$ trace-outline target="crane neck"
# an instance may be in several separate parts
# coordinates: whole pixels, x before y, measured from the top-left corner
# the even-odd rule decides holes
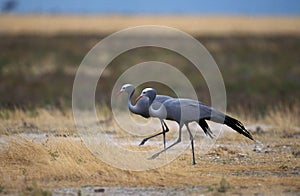
[[[132,90],[132,91],[128,93],[128,106],[131,112],[134,112],[136,108],[135,109],[135,105],[132,105],[131,100],[131,99],[135,91],[135,89]]]
[[[154,101],[156,97],[156,95],[152,97],[149,97],[149,106],[150,104],[151,106]]]
[[[150,116],[155,117],[162,119],[166,119],[167,115],[167,111],[164,105],[160,103],[156,102],[155,103],[150,105],[149,110],[149,112]]]

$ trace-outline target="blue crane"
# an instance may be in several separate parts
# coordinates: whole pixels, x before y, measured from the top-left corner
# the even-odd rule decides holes
[[[148,97],[150,106],[149,109],[149,115],[156,118],[169,120],[176,121],[179,126],[179,137],[174,143],[160,151],[154,154],[151,159],[158,157],[162,152],[164,152],[175,145],[181,142],[181,133],[183,125],[185,125],[189,134],[191,142],[192,152],[193,164],[196,164],[195,159],[194,147],[193,136],[189,128],[188,124],[193,121],[197,121],[206,134],[212,137],[212,133],[205,121],[206,120],[210,120],[214,122],[224,124],[230,127],[234,130],[248,138],[253,140],[253,136],[249,133],[241,122],[221,112],[198,101],[190,99],[178,98],[170,98],[161,103],[158,103],[154,101],[156,98],[156,90],[152,88],[145,88],[137,99],[137,102],[145,97]],[[203,126],[203,121],[207,125]]]

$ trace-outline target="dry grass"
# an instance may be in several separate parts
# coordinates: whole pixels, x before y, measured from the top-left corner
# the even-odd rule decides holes
[[[99,33],[103,34],[110,33],[126,28],[141,25],[164,25],[176,28],[192,34],[203,35],[203,34],[207,35],[242,34],[264,34],[268,35],[273,34],[295,34],[299,35],[300,31],[300,17],[268,17],[218,16],[96,16],[74,16],[52,15],[1,15],[0,19],[1,33],[16,34],[40,33],[45,34],[72,33]]]
[[[223,134],[212,149],[204,156],[198,157],[196,166],[191,166],[191,159],[189,150],[174,161],[167,165],[157,169],[141,172],[137,172],[121,170],[108,165],[96,158],[87,148],[81,140],[77,139],[73,124],[71,111],[36,109],[37,114],[32,116],[25,110],[1,111],[8,114],[6,119],[2,117],[3,127],[9,127],[5,131],[1,130],[0,153],[0,185],[2,193],[27,192],[33,184],[44,189],[59,187],[77,187],[89,185],[105,186],[174,187],[199,186],[210,187],[203,192],[210,193],[218,192],[221,179],[225,178],[230,185],[229,193],[245,193],[249,194],[260,193],[269,194],[299,191],[300,183],[299,177],[300,173],[299,156],[298,132],[294,129],[288,129],[288,136],[283,134],[274,134],[273,129],[260,132],[253,131],[254,137],[264,144],[258,144],[252,143],[235,132]],[[277,122],[280,117],[282,123],[274,124],[278,133],[289,128],[282,122],[293,123],[295,119],[299,119],[299,110],[285,110],[281,109],[271,110],[266,118],[266,123]],[[20,123],[33,124],[39,130],[56,130],[41,140],[33,140],[21,134],[10,133],[10,130],[14,130],[14,126],[21,132]],[[261,145],[262,151],[257,153],[253,151],[256,145]],[[197,153],[200,150],[198,146],[200,141],[196,140]],[[29,127],[27,131],[23,128],[23,132],[31,132]],[[59,132],[62,126],[67,128]],[[64,134],[74,132],[70,135]]]
[[[7,135],[19,133],[54,133],[57,135],[72,135],[77,133],[73,118],[73,114],[71,109],[41,108],[29,109],[16,109],[12,110],[8,109],[2,109],[0,112],[1,125],[0,123],[0,134],[5,134]],[[245,124],[247,125],[262,124],[270,125],[274,131],[276,131],[284,133],[290,131],[299,131],[300,123],[300,109],[299,103],[295,103],[289,106],[282,104],[272,107],[270,107],[266,110],[264,115],[254,115],[255,111],[248,112],[240,106],[234,109],[235,113],[228,113],[233,117],[237,118]],[[97,117],[102,125],[108,132],[115,128],[115,133],[122,134],[122,132],[117,132],[120,128],[118,123],[112,121],[112,116],[107,105],[100,105],[97,110]],[[132,114],[130,118],[134,118],[136,122],[142,121],[143,123],[148,122],[143,118]],[[150,129],[155,129],[154,125],[149,123]],[[177,125],[172,123],[172,128],[177,128]],[[124,113],[125,118],[128,113]],[[122,117],[123,114],[117,114]],[[130,123],[133,121],[128,121],[126,123]],[[91,123],[97,123],[96,121]]]
[[[282,104],[280,104],[269,110],[264,120],[266,123],[271,124],[275,127],[277,127],[274,129],[280,132],[287,132],[291,130],[295,129],[299,131],[300,123],[299,119],[300,115],[300,111],[299,104],[291,106],[286,106]]]
[[[0,183],[5,192],[25,191],[30,186],[34,183],[39,187],[47,188],[77,186],[95,185],[100,186],[153,186],[162,187],[177,186],[181,187],[186,186],[216,186],[222,177],[226,177],[227,181],[234,186],[233,192],[240,192],[239,187],[243,187],[247,189],[247,193],[255,193],[259,192],[270,193],[276,193],[276,191],[291,190],[296,190],[300,184],[299,176],[290,174],[295,171],[295,167],[299,173],[299,164],[297,159],[293,158],[288,154],[283,154],[283,157],[277,155],[269,156],[262,154],[256,154],[252,153],[245,158],[238,158],[237,154],[238,150],[232,146],[230,151],[225,148],[221,149],[217,148],[212,150],[209,156],[198,158],[198,163],[195,167],[190,165],[190,154],[181,155],[177,160],[166,166],[155,170],[140,172],[133,172],[116,169],[100,161],[93,156],[80,141],[72,141],[66,138],[53,137],[48,139],[47,143],[39,144],[23,138],[17,137],[5,139],[10,145],[0,152],[1,164],[1,179]],[[220,157],[213,160],[206,157]]]
[[[65,111],[60,110],[56,109],[47,109],[41,108],[37,109],[25,109],[27,110],[19,109],[12,110],[6,109],[1,109],[0,114],[2,121],[0,128],[0,134],[7,134],[27,132],[33,133],[44,132],[54,132],[58,134],[63,133],[67,134],[68,133],[74,133],[75,127],[72,118],[72,111],[66,109]]]

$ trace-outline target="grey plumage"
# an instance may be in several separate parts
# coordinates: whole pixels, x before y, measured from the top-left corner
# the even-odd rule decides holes
[[[207,124],[204,120],[211,120],[211,121],[227,125],[239,133],[252,140],[254,139],[249,132],[245,128],[242,123],[235,119],[221,112],[202,103],[195,100],[178,98],[174,98],[168,99],[158,106],[154,101],[156,96],[156,90],[151,88],[146,88],[141,93],[140,97],[148,97],[151,105],[149,109],[149,114],[153,117],[157,117],[161,119],[165,119],[175,121],[179,124],[179,136],[176,142],[175,142],[168,147],[161,151],[153,155],[151,158],[156,158],[160,154],[173,146],[177,144],[181,141],[181,130],[184,124],[186,126],[190,137],[192,149],[193,159],[193,164],[195,164],[194,151],[193,137],[191,132],[188,126],[189,123],[195,121],[199,124],[206,134],[212,137],[212,133]]]
[[[135,87],[131,84],[127,84],[123,85],[119,93],[126,92],[127,92],[128,96],[127,104],[130,111],[135,114],[143,116],[144,118],[148,118],[150,117],[149,112],[149,108],[150,106],[148,97],[143,97],[137,100],[135,105],[132,105],[131,100],[132,97],[135,91]],[[163,134],[163,138],[164,146],[165,148],[165,133],[169,131],[169,129],[167,125],[163,120],[164,119],[160,119],[161,124],[163,131],[159,133],[143,139],[140,145],[142,145],[148,140],[159,135]],[[153,101],[155,103],[162,103],[168,99],[172,98],[173,97],[162,95],[157,95]]]

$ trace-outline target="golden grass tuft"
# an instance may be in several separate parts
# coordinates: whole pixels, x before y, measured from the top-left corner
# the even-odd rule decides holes
[[[300,104],[295,104],[291,106],[287,106],[282,104],[278,104],[270,109],[268,111],[264,119],[264,120],[267,124],[271,124],[277,132],[288,132],[292,130],[298,129],[299,131],[300,124],[300,120],[299,122],[300,116]]]

